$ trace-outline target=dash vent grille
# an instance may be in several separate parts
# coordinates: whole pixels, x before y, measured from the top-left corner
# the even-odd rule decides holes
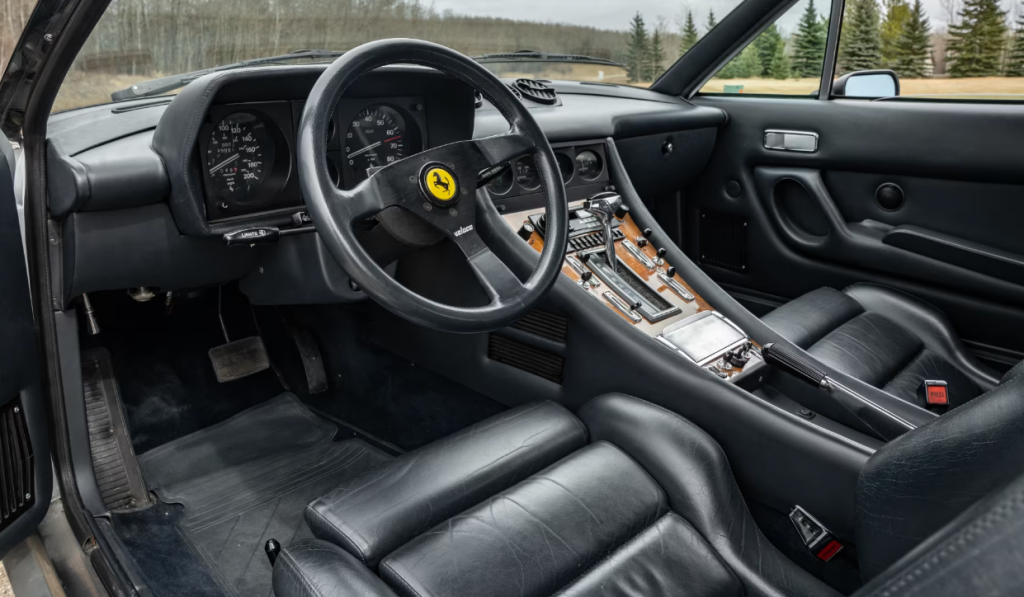
[[[34,458],[28,434],[20,399],[15,399],[0,408],[0,517],[0,530],[5,528],[34,504]]]
[[[499,334],[489,334],[488,356],[491,360],[505,364],[558,384],[562,383],[564,371],[564,358],[558,355]]]
[[[524,332],[565,345],[567,340],[568,321],[565,316],[542,310],[533,310],[521,319],[514,323],[511,327]]]

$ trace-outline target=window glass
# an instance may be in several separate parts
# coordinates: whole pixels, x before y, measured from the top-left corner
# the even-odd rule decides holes
[[[0,74],[4,71],[30,15],[36,4],[36,0],[5,0],[3,9],[0,13]]]
[[[372,40],[399,37],[416,38],[440,43],[475,58],[499,76],[598,82],[649,86],[698,38],[742,0],[698,0],[701,4],[677,19],[679,5],[657,0],[518,0],[512,3],[489,0],[189,0],[112,0],[74,63],[60,91],[54,109],[61,110],[111,101],[111,95],[143,81],[311,48],[342,52]]]
[[[809,98],[819,88],[825,50],[831,4],[826,0],[801,0],[758,36],[701,88],[700,93],[711,93],[803,96]]]
[[[904,99],[1024,100],[1024,6],[1018,1],[982,0],[847,0],[836,70],[837,77],[860,70],[891,69],[899,75],[900,97]]]

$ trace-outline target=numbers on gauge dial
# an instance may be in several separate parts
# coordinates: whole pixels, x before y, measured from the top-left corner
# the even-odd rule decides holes
[[[352,169],[359,180],[366,178],[376,170],[402,159],[406,154],[406,130],[405,119],[393,108],[381,104],[364,109],[351,121],[344,140],[344,152],[346,162]]]
[[[243,204],[251,200],[269,172],[273,151],[268,139],[265,123],[256,115],[248,113],[236,113],[226,117],[215,125],[207,148],[206,165],[211,180],[222,197],[236,203]]]

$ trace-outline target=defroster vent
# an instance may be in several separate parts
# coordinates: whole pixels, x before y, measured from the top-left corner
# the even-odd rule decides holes
[[[4,529],[34,504],[34,460],[20,399],[15,399],[0,408],[0,517],[0,530]]]
[[[489,334],[488,359],[508,365],[558,384],[562,383],[564,371],[564,358],[558,355],[499,334]]]

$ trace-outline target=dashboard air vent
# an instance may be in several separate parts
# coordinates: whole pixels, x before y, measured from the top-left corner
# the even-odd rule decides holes
[[[488,358],[548,380],[560,385],[563,379],[564,369],[564,358],[558,355],[502,335],[490,334],[488,346]]]
[[[515,85],[511,84],[507,84],[507,86],[517,98],[521,99],[523,98],[523,94],[522,93]]]
[[[0,408],[0,531],[6,527],[34,504],[34,468],[33,455],[20,399],[15,399]]]
[[[521,319],[512,324],[512,328],[561,344],[566,344],[567,339],[568,321],[565,316],[547,311],[541,310],[533,310]]]
[[[546,84],[540,81],[525,78],[516,80],[515,85],[524,97],[541,104],[552,105],[558,103],[557,95],[554,89]]]

